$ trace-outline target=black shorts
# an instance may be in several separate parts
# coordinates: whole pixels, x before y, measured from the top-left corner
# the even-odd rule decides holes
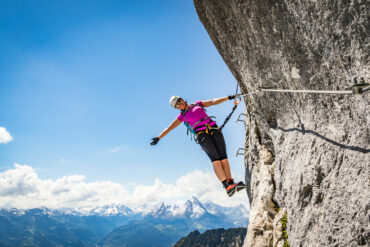
[[[213,130],[213,134],[207,134],[203,132],[199,133],[197,139],[198,142],[211,160],[212,162],[225,159],[227,158],[225,141],[222,133],[220,130],[216,129],[217,130]]]

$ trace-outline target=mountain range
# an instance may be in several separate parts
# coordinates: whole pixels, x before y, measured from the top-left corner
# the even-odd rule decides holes
[[[17,209],[0,209],[0,247],[17,246],[135,246],[171,246],[182,237],[194,230],[203,232],[209,229],[220,228],[246,227],[248,223],[248,213],[244,206],[232,207],[223,207],[211,202],[201,203],[195,196],[185,202],[170,204],[161,203],[140,211],[135,211],[123,205],[111,205],[102,207],[86,208],[68,208],[53,210],[45,207],[25,210]]]

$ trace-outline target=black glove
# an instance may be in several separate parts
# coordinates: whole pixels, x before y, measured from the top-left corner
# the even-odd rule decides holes
[[[229,100],[237,98],[236,97],[236,95],[232,95],[228,96],[228,98]]]
[[[152,142],[149,144],[153,145],[156,145],[159,141],[160,139],[157,137],[153,138],[152,137]]]

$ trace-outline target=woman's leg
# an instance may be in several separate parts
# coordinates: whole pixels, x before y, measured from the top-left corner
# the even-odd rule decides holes
[[[231,179],[232,177],[229,163],[227,158],[222,160],[221,161],[221,165],[224,173],[226,177],[226,179]]]
[[[226,177],[225,179],[230,179],[232,178],[231,173],[229,162],[227,157],[225,140],[221,131],[216,130],[212,136],[212,140],[214,144],[218,154],[220,158],[221,166]]]
[[[217,177],[220,181],[221,182],[222,182],[228,178],[226,175],[223,167],[221,161],[217,160],[212,162],[214,171]]]
[[[228,179],[231,179],[231,173],[229,163],[227,158],[225,141],[221,132],[217,131],[212,135],[201,134],[199,137],[201,141],[200,144],[211,160],[212,162],[214,171],[218,179],[222,182]]]
[[[218,179],[222,182],[227,179],[227,176],[226,176],[217,150],[211,136],[203,133],[199,135],[198,140],[200,140],[199,143],[211,160],[213,167],[215,173]]]

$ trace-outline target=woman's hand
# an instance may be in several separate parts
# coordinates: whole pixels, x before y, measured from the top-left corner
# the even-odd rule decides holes
[[[153,145],[156,145],[159,141],[160,139],[157,137],[153,138],[152,137],[152,142],[149,144]]]

